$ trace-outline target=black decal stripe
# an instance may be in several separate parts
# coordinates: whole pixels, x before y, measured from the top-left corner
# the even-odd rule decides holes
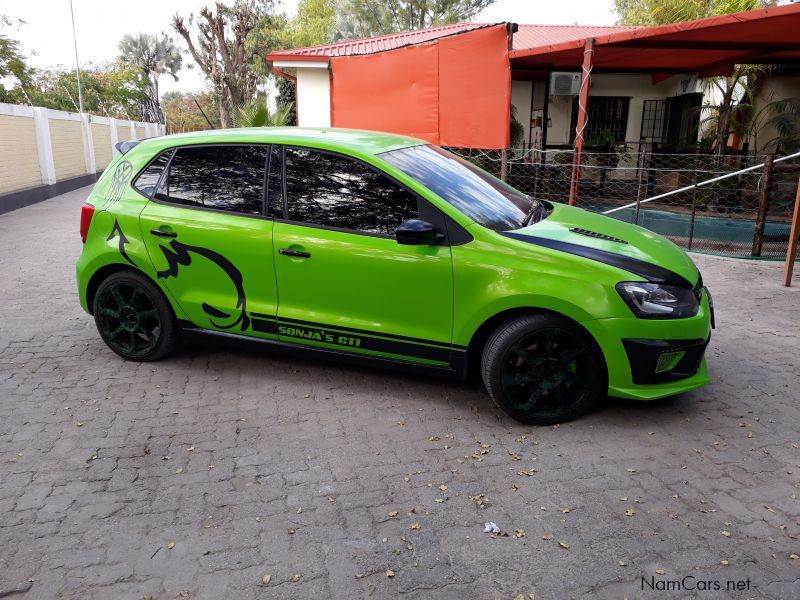
[[[247,314],[246,307],[246,298],[243,281],[243,275],[229,259],[215,251],[204,247],[188,245],[173,238],[168,247],[163,245],[159,246],[167,262],[167,269],[156,272],[159,278],[179,277],[179,266],[190,266],[192,262],[191,253],[200,255],[213,262],[222,269],[234,285],[237,291],[237,303],[236,308],[241,310],[238,317],[234,322],[225,325],[217,323],[212,319],[210,321],[213,326],[222,329],[230,329],[241,323],[240,330],[245,331],[250,325],[250,319]],[[205,303],[203,307],[206,313],[213,317],[223,312]]]
[[[640,276],[653,283],[660,283],[688,287],[694,287],[691,283],[678,274],[659,266],[642,260],[577,244],[511,232],[498,232],[503,236],[540,246],[579,256],[617,267]]]
[[[126,236],[125,236],[117,219],[115,219],[112,229],[106,241],[112,240],[117,235],[119,239],[118,245],[119,251],[123,258],[129,263],[134,266],[137,266],[135,262],[127,255],[126,246],[129,242]]]
[[[277,334],[277,324],[274,318],[264,319],[256,317],[256,313],[251,313],[251,328],[256,332],[270,334]]]
[[[462,347],[454,348],[444,345],[428,345],[412,341],[390,338],[379,333],[349,328],[338,328],[310,322],[271,317],[262,313],[250,313],[252,329],[257,332],[280,335],[281,339],[298,343],[304,343],[308,341],[326,343],[347,351],[367,350],[440,362],[448,363],[452,355],[461,356],[466,352]],[[302,335],[294,336],[279,333],[278,324],[284,327],[296,328],[308,334],[308,338]],[[325,334],[334,335],[335,341],[331,342],[325,339]],[[349,345],[351,340],[358,340],[358,345]],[[343,343],[338,343],[339,337],[344,337]]]
[[[294,324],[304,326],[321,328],[350,333],[386,338],[393,340],[404,341],[413,343],[450,349],[466,350],[466,346],[464,346],[429,340],[374,331],[352,328],[336,325],[330,325],[322,323],[299,320],[282,317],[277,317],[281,323]]]

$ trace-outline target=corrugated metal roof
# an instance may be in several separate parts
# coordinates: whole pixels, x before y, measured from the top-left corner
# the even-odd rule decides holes
[[[369,54],[385,51],[413,44],[417,44],[491,25],[482,23],[460,23],[426,29],[355,40],[349,40],[318,46],[275,51],[268,56],[270,60],[286,59],[290,58],[307,60],[316,57],[330,57]],[[638,27],[612,26],[544,25],[519,25],[519,29],[513,36],[513,49],[518,50],[553,45],[570,41],[636,29]]]
[[[561,43],[633,30],[641,28],[636,26],[592,26],[570,25],[519,25],[519,30],[513,35],[513,50],[520,50],[553,45]]]
[[[351,55],[370,54],[398,48],[404,46],[426,42],[442,37],[468,31],[486,26],[484,24],[470,23],[459,23],[421,30],[409,31],[363,39],[351,40],[311,47],[275,51],[270,54],[270,58],[301,57],[330,57]]]

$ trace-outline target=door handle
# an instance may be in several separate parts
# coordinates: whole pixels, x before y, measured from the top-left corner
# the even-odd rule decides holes
[[[177,232],[171,231],[166,231],[158,229],[152,229],[150,232],[151,234],[162,237],[167,237],[174,238],[178,236]]]
[[[280,248],[278,252],[282,255],[301,258],[310,258],[311,254],[308,252],[296,250],[285,248]]]

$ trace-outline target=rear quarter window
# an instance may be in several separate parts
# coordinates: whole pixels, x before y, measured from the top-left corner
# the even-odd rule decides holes
[[[159,182],[162,174],[168,163],[173,150],[169,150],[162,153],[145,168],[136,179],[133,187],[146,196],[151,197]]]

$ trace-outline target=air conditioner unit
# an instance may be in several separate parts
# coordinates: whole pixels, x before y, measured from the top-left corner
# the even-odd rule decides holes
[[[677,95],[690,94],[698,92],[698,80],[696,76],[690,75],[683,75],[677,78]]]
[[[550,80],[550,95],[555,96],[566,96],[577,95],[580,93],[581,79],[580,73],[562,72],[552,72]]]

